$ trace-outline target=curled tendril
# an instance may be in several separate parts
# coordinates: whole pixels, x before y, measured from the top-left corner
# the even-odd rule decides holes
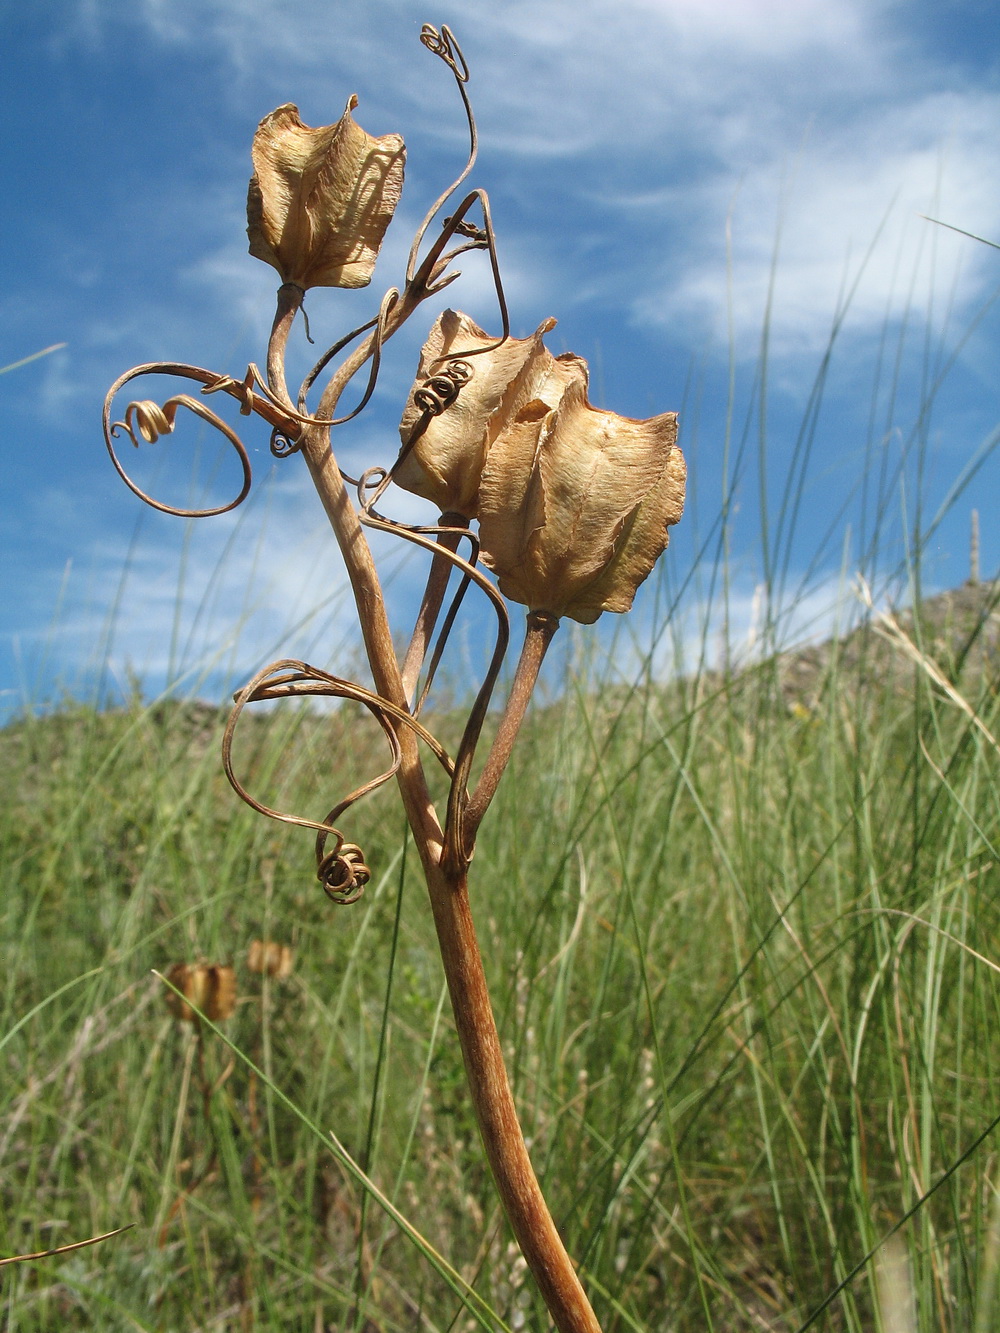
[[[151,506],[159,511],[183,517],[207,517],[225,513],[237,507],[246,497],[252,484],[252,475],[248,454],[240,438],[223,420],[198,400],[185,393],[168,399],[162,406],[148,400],[132,402],[127,407],[124,420],[115,422],[108,427],[106,422],[105,438],[113,464],[129,489]],[[243,481],[239,495],[227,504],[205,509],[194,509],[171,506],[148,495],[129,476],[114,450],[113,440],[124,432],[135,448],[139,446],[136,430],[144,441],[151,443],[174,430],[177,410],[183,406],[221,432],[237,452],[242,467]]]
[[[495,350],[508,338],[510,329],[509,315],[496,250],[496,243],[488,195],[485,190],[477,189],[465,197],[454,214],[446,220],[440,235],[421,264],[419,271],[411,277],[408,271],[408,281],[418,286],[422,284],[429,295],[436,295],[459,275],[446,273],[434,282],[433,274],[444,270],[454,258],[470,249],[486,249],[489,255],[495,290],[502,323],[502,331],[498,341],[480,348],[466,350],[462,356],[470,357]],[[480,205],[483,215],[483,225],[481,229],[465,222],[466,216],[476,203]],[[466,244],[444,253],[447,242],[456,235],[474,236]],[[422,233],[418,233],[414,245],[418,243]]]
[[[314,381],[333,357],[361,333],[370,328],[375,327],[370,354],[372,363],[367,386],[361,399],[355,408],[344,416],[327,420],[310,417],[303,418],[307,423],[332,427],[344,424],[356,417],[367,405],[375,389],[381,365],[382,347],[386,339],[385,333],[388,317],[401,297],[398,288],[390,288],[383,296],[377,316],[342,339],[324,354],[310,372],[299,391],[298,406],[300,412],[305,413],[307,395]]]
[[[330,899],[342,904],[356,901],[371,876],[360,847],[346,842],[334,823],[350,806],[391,779],[399,769],[402,754],[396,728],[400,724],[408,726],[429,746],[450,778],[455,768],[446,751],[427,729],[401,707],[363,687],[298,660],[282,659],[264,668],[234,696],[234,706],[227,723],[221,745],[225,774],[239,797],[259,813],[288,824],[316,830],[317,875]],[[365,705],[380,724],[390,748],[389,768],[337,803],[322,822],[270,808],[253,797],[238,779],[233,766],[232,747],[237,724],[247,703],[291,697],[326,697],[345,698]],[[328,851],[326,844],[332,836],[335,844]]]
[[[456,400],[461,389],[473,377],[473,368],[465,359],[453,359],[440,373],[428,376],[412,396],[417,407],[433,416],[439,415]]]
[[[378,325],[380,315],[376,315],[341,338],[335,343],[320,357],[304,380],[299,392],[297,404],[299,412],[305,412],[307,395],[312,386],[330,361],[362,334]]]
[[[250,362],[243,380],[239,381],[228,375],[220,375],[201,389],[204,395],[217,392],[228,392],[240,402],[241,415],[250,415],[257,407],[256,396],[262,395],[271,406],[280,407],[280,403],[264,381],[257,366]]]
[[[430,24],[423,24],[419,39],[426,48],[445,62],[460,83],[467,83],[471,74],[459,45],[452,32],[446,25],[442,25],[440,32]]]
[[[379,332],[373,352],[373,364],[368,386],[358,406],[345,416],[338,418],[320,418],[310,415],[303,407],[304,393],[300,397],[299,410],[294,410],[271,390],[257,366],[251,362],[243,380],[239,381],[228,375],[216,375],[202,390],[203,395],[224,390],[240,400],[242,414],[256,412],[273,422],[275,413],[281,420],[276,423],[281,431],[293,441],[297,439],[300,432],[291,429],[296,425],[301,427],[316,426],[333,427],[343,424],[357,416],[367,404],[374,390],[379,370],[385,322],[400,296],[398,289],[392,287],[383,297],[379,313],[374,319],[360,329],[356,330],[327,354],[327,360],[356,336],[365,329],[377,324]],[[314,371],[317,375],[326,363],[324,359]],[[270,413],[263,411],[260,399],[271,409]]]
[[[452,71],[463,102],[470,134],[470,147],[465,167],[456,179],[438,198],[425,216],[415,235],[408,258],[406,273],[407,286],[411,283],[417,270],[417,258],[423,238],[431,222],[445,203],[467,178],[472,170],[478,154],[478,135],[474,116],[466,87],[469,77],[469,70],[462,51],[447,25],[442,25],[440,33],[431,25],[425,23],[420,34],[420,41],[434,54],[438,55]]]
[[[298,451],[301,446],[299,441],[290,438],[288,434],[279,427],[275,427],[272,431],[269,446],[270,451],[273,456],[280,459],[285,458]]]
[[[440,414],[456,400],[461,390],[473,377],[474,369],[464,358],[464,353],[450,356],[448,365],[442,370],[426,377],[419,388],[414,391],[413,398],[421,412],[390,470],[376,465],[366,470],[357,481],[342,471],[341,475],[358,488],[359,502],[364,513],[370,514],[392,480],[397,470],[426,429],[431,419]],[[393,524],[393,520],[383,519],[386,524]]]
[[[333,355],[366,328],[377,326],[368,385],[357,407],[343,417],[329,419],[313,417],[303,410],[304,392],[297,411],[279,399],[268,386],[258,367],[251,363],[242,379],[181,363],[151,363],[132,368],[116,380],[106,395],[103,413],[104,436],[109,455],[119,475],[133,493],[157,510],[184,517],[206,517],[225,513],[241,504],[253,483],[249,459],[242,441],[220,417],[191,395],[181,394],[168,399],[162,406],[148,399],[129,403],[124,420],[111,422],[111,404],[124,385],[137,377],[154,374],[177,376],[200,383],[202,396],[222,392],[236,399],[242,415],[258,414],[272,426],[270,448],[274,457],[283,458],[298,451],[302,429],[312,426],[334,427],[350,420],[362,411],[372,396],[378,376],[386,322],[401,293],[391,288],[383,298],[378,316],[332,349],[314,370],[313,379]],[[148,495],[131,479],[115,451],[114,442],[123,431],[136,448],[140,438],[149,444],[174,430],[176,411],[182,405],[224,434],[239,455],[244,479],[239,495],[227,505],[204,509],[185,509],[161,502]]]
[[[224,392],[237,400],[242,415],[257,414],[290,440],[295,440],[308,419],[289,412],[269,391],[256,366],[251,364],[242,380],[199,367],[182,363],[158,362],[137,366],[121,375],[109,389],[104,402],[102,419],[105,443],[114,466],[129,489],[156,510],[184,517],[205,517],[224,513],[238,506],[249,492],[252,478],[248,455],[240,439],[225,422],[199,400],[186,394],[176,395],[161,406],[148,400],[130,402],[123,421],[111,422],[111,407],[118,393],[132,380],[147,375],[173,376],[200,383],[202,395]],[[138,447],[140,438],[148,444],[174,429],[177,410],[182,405],[221,432],[238,453],[243,473],[243,483],[239,495],[227,505],[201,510],[185,509],[163,503],[146,494],[129,476],[115,450],[114,441],[124,431],[133,446]]]
[[[358,901],[371,877],[371,871],[365,862],[363,852],[357,844],[346,843],[340,833],[332,829],[319,835],[317,841],[317,878],[321,883],[327,896],[338,905],[349,905]],[[323,847],[330,832],[336,834],[336,845],[332,850],[324,852]]]

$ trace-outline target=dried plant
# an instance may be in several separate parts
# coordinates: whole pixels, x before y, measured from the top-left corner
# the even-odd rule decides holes
[[[371,137],[353,120],[354,96],[337,125],[309,129],[289,104],[264,117],[255,136],[248,210],[250,253],[275,267],[282,277],[264,374],[252,364],[242,379],[177,363],[146,364],[121,375],[105,399],[104,432],[111,459],[128,486],[157,509],[188,516],[220,514],[242,502],[252,482],[248,454],[238,436],[204,403],[205,396],[224,392],[271,425],[271,451],[277,458],[302,455],[332,525],[354,593],[375,689],[370,689],[293,659],[272,663],[238,692],[223,743],[224,768],[238,794],[260,813],[316,831],[317,877],[335,903],[354,902],[371,876],[363,852],[336,827],[353,802],[395,776],[422,863],[477,1119],[497,1187],[517,1240],[559,1330],[598,1330],[599,1326],[538,1186],[520,1130],[491,1007],[470,908],[468,870],[479,827],[500,782],[551,638],[564,615],[588,624],[606,611],[627,611],[682,513],[685,474],[672,412],[640,422],[595,409],[587,401],[587,363],[574,355],[552,356],[542,340],[555,321],[549,319],[528,339],[511,338],[487,194],[474,189],[442,220],[443,209],[471,172],[477,153],[477,132],[466,88],[470,70],[451,31],[424,26],[420,40],[452,70],[471,131],[468,163],[422,221],[411,246],[403,286],[386,292],[375,315],[329,348],[306,377],[293,401],[285,379],[288,337],[311,286],[366,286],[402,186],[404,147],[400,136]],[[390,755],[387,769],[338,801],[322,820],[269,809],[251,796],[234,773],[233,734],[244,707],[259,700],[331,696],[363,704],[382,727]],[[492,267],[502,329],[493,338],[463,314],[447,310],[430,331],[401,420],[401,448],[395,461],[351,479],[341,470],[331,446],[331,431],[361,412],[374,392],[383,346],[426,299],[437,295],[460,275],[450,267],[460,253],[485,250]],[[129,478],[114,448],[123,433],[135,447],[173,432],[181,407],[216,427],[238,453],[244,478],[239,495],[229,504],[194,512],[149,497]],[[420,720],[442,653],[470,585],[486,597],[496,621],[493,655],[454,756]],[[398,659],[365,528],[393,534],[431,554],[429,575],[407,652]],[[505,597],[528,607],[526,638],[499,725],[476,784],[470,785],[473,761],[510,637]],[[130,403],[121,421],[112,422],[111,403],[126,383],[153,372],[200,383],[201,395]],[[438,523],[421,527],[392,520],[376,507],[393,482],[432,500],[442,509]],[[450,790],[443,818],[432,802],[424,769],[424,748],[446,774]],[[344,389],[368,365],[368,384],[356,407],[337,416]],[[308,396],[325,374],[314,408]]]
[[[169,969],[166,976],[172,988],[165,995],[165,1001],[169,1010],[178,1021],[198,1026],[200,1014],[214,1022],[224,1021],[232,1016],[236,1006],[237,994],[235,969],[228,965],[199,963],[195,964],[177,963]]]
[[[290,976],[294,965],[294,953],[291,947],[273,940],[254,939],[249,946],[247,957],[247,967],[249,971],[282,980]]]
[[[232,1075],[236,1063],[231,1057],[218,1075],[210,1074],[207,1063],[202,1019],[217,1023],[228,1021],[236,1010],[238,994],[235,968],[228,964],[188,963],[172,964],[163,978],[167,986],[164,997],[167,1008],[186,1037],[173,1147],[171,1157],[178,1173],[177,1193],[168,1209],[163,1203],[162,1221],[158,1227],[158,1247],[166,1246],[169,1228],[175,1217],[182,1213],[188,1200],[217,1172],[218,1150],[211,1132],[213,1100]],[[192,1171],[192,1156],[185,1159],[182,1170],[189,1173],[186,1183],[181,1183],[181,1164],[177,1158],[193,1076],[200,1095],[201,1115],[209,1148],[200,1169]]]

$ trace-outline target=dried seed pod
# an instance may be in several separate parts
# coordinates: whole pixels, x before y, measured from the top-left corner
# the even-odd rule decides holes
[[[247,967],[252,972],[282,979],[290,975],[293,969],[294,955],[290,947],[275,941],[254,939],[248,948]]]
[[[493,443],[483,469],[479,495],[480,534],[483,562],[496,572],[502,594],[533,609],[591,624],[604,611],[624,612],[630,608],[636,591],[668,543],[667,527],[679,521],[683,508],[686,471],[677,438],[677,414],[667,413],[643,421],[592,408],[587,400],[587,363],[575,357],[567,362],[561,395],[555,405],[538,399],[528,402]]]
[[[199,1016],[195,1009],[212,1021],[221,1021],[230,1018],[235,1008],[237,993],[235,970],[232,966],[220,965],[178,963],[171,966],[166,975],[169,982],[180,991],[183,998],[172,991],[168,991],[165,997],[167,1007],[178,1021],[196,1023]]]
[[[484,463],[494,440],[530,399],[557,400],[563,369],[543,344],[542,335],[555,325],[555,319],[545,320],[530,339],[508,338],[498,344],[465,314],[447,309],[436,321],[421,352],[417,376],[399,428],[405,452],[392,477],[399,486],[435,502],[442,510],[473,518],[477,515],[479,483]],[[459,379],[450,373],[455,366],[465,367]],[[415,443],[407,448],[416,431]]]
[[[401,193],[405,154],[403,139],[396,133],[377,138],[364,131],[351,117],[358,98],[352,96],[339,123],[314,129],[301,123],[296,105],[286,103],[261,120],[252,145],[254,173],[249,186],[247,206],[249,253],[277,269],[284,281],[306,289],[317,286],[358,288],[369,284],[382,241]]]
[[[556,321],[547,319],[531,338],[494,341],[466,315],[448,310],[438,318],[422,351],[417,379],[401,423],[404,452],[393,473],[396,483],[439,504],[440,509],[479,519],[483,562],[496,572],[502,594],[533,609],[592,623],[604,611],[627,612],[639,587],[668,543],[667,529],[682,517],[686,472],[677,439],[677,415],[669,412],[640,422],[591,407],[587,399],[587,362],[571,353],[553,357],[541,339]],[[471,374],[449,375],[450,367],[471,367]]]

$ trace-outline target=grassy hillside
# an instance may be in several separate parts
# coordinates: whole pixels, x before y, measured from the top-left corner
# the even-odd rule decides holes
[[[996,590],[985,588],[804,655],[780,656],[739,674],[611,691],[581,665],[561,702],[533,715],[487,822],[474,863],[474,904],[523,1122],[549,1199],[607,1330],[797,1330],[895,1225],[899,1242],[882,1248],[882,1293],[908,1328],[982,1331],[996,1327],[1000,1218],[996,1137],[1000,1056],[1000,775]],[[280,1330],[545,1329],[548,1324],[505,1232],[476,1138],[420,877],[391,788],[358,805],[343,821],[376,873],[362,901],[335,908],[313,879],[311,836],[255,816],[229,792],[217,756],[224,716],[204,707],[138,704],[116,713],[69,707],[0,732],[3,1012],[0,1016],[0,1241],[6,1254],[43,1250],[131,1223],[133,1230],[94,1247],[0,1270],[5,1329]],[[337,797],[382,765],[377,727],[346,712],[323,718],[283,708],[248,724],[238,762],[256,794],[277,807],[321,817]],[[154,970],[197,960],[235,966],[240,1000],[221,1037],[172,1018]],[[836,1294],[811,1327],[861,1331],[878,1326],[878,1264],[871,1261]],[[250,972],[247,949],[256,938],[292,945],[295,965],[286,979]],[[406,1234],[384,1208],[389,1201],[419,1235]],[[487,1303],[461,1302],[462,1279]],[[382,1194],[358,1185],[359,1167]]]

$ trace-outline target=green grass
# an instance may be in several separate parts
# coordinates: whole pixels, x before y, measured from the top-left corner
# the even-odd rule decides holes
[[[551,1203],[606,1329],[795,1329],[945,1175],[898,1232],[920,1330],[994,1328],[1000,1167],[993,1138],[962,1159],[996,1115],[1000,1035],[998,797],[996,660],[951,652],[918,617],[908,636],[943,667],[971,715],[903,651],[869,635],[832,648],[797,694],[780,657],[728,677],[703,672],[673,685],[610,689],[579,660],[566,698],[534,713],[482,834],[474,865],[474,905],[525,1130]],[[4,1077],[0,1086],[0,1233],[5,1254],[41,1250],[131,1223],[134,1230],[87,1250],[1,1269],[4,1328],[380,1330],[548,1327],[498,1212],[471,1116],[420,875],[391,789],[346,816],[376,875],[355,907],[336,909],[312,880],[310,837],[241,808],[219,773],[220,716],[205,708],[136,702],[116,712],[69,708],[0,732]],[[321,719],[283,708],[251,723],[240,761],[256,792],[283,808],[311,814],[369,771],[378,737],[353,733],[347,713]],[[236,965],[241,999],[233,1018],[201,1039],[170,1018],[155,970],[197,959]],[[874,1260],[835,1296],[813,1327],[864,1331],[878,1326]],[[296,968],[284,982],[249,974],[245,951],[256,936],[292,943]],[[483,1314],[427,1246],[444,1258],[496,1314]],[[971,622],[946,643],[985,638]],[[410,1222],[409,1235],[382,1206],[387,1200]]]
[[[574,638],[563,691],[532,713],[482,831],[472,870],[473,906],[522,1120],[545,1191],[606,1331],[986,1333],[997,1325],[1000,1248],[1000,1097],[1000,828],[996,598],[947,625],[940,604],[920,605],[921,551],[1000,439],[995,432],[966,464],[936,514],[926,509],[935,400],[966,339],[909,316],[889,319],[871,374],[869,435],[847,441],[857,486],[802,560],[804,497],[829,465],[824,399],[845,296],[777,485],[769,461],[767,322],[752,384],[729,383],[722,506],[688,504],[706,626],[729,626],[734,508],[757,474],[766,658],[724,674],[693,665],[673,596],[619,631],[635,684],[622,686],[591,639]],[[310,834],[263,819],[238,802],[220,772],[221,714],[205,707],[135,699],[116,711],[69,705],[0,730],[0,1255],[37,1252],[128,1225],[132,1230],[91,1248],[0,1268],[0,1326],[10,1333],[91,1330],[388,1333],[550,1327],[500,1215],[473,1121],[420,872],[391,786],[353,808],[340,823],[376,872],[359,904],[335,908],[314,880]],[[348,709],[323,717],[281,707],[241,724],[238,771],[266,804],[316,819],[386,762],[378,726]],[[783,617],[823,578],[843,542],[845,566],[882,579],[906,546],[902,579],[919,604],[902,637],[848,636],[807,657],[783,658]],[[170,1017],[159,972],[197,960],[235,965],[241,998],[233,1017],[200,1035]],[[246,950],[256,937],[294,946],[295,970],[281,982],[249,973]],[[695,375],[682,413],[693,462],[702,390]],[[654,668],[673,634],[686,668],[668,685]]]

